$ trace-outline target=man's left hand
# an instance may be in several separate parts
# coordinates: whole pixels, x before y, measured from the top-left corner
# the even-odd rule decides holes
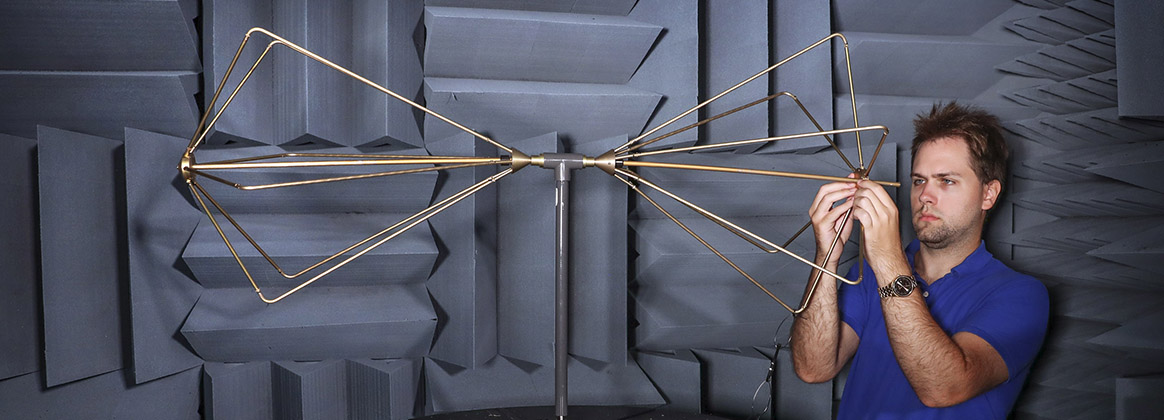
[[[853,215],[861,222],[866,256],[875,272],[886,272],[904,274],[909,274],[909,268],[901,245],[898,208],[893,200],[881,185],[869,180],[860,180],[854,199]],[[883,280],[878,276],[879,282],[892,281],[893,277]]]

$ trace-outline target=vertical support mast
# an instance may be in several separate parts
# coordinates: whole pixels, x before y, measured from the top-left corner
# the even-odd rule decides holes
[[[556,223],[556,236],[555,245],[556,249],[555,336],[554,344],[555,368],[554,405],[556,419],[563,420],[567,417],[568,403],[568,385],[569,291],[569,184],[572,170],[584,167],[586,158],[579,154],[548,153],[534,157],[534,165],[555,171],[556,186],[555,193]]]

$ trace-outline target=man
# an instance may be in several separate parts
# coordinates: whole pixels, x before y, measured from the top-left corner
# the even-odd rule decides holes
[[[1010,412],[1046,332],[1049,301],[1046,289],[1038,280],[1011,270],[986,251],[981,237],[987,212],[995,205],[1002,190],[1008,152],[996,118],[982,111],[953,103],[934,106],[930,113],[915,120],[910,195],[913,226],[918,239],[902,250],[896,204],[886,191],[875,182],[833,183],[821,187],[810,209],[817,244],[816,263],[835,272],[840,252],[824,260],[838,228],[843,239],[851,236],[853,223],[840,224],[846,211],[861,224],[867,262],[862,283],[850,287],[822,280],[805,311],[795,320],[792,337],[794,367],[800,379],[813,383],[831,380],[852,358],[852,364],[839,407],[838,418],[1005,419]],[[858,271],[855,265],[846,278],[855,279]]]

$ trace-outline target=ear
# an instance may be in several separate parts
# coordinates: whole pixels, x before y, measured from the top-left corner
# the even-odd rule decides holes
[[[1001,184],[999,180],[992,180],[984,185],[982,201],[982,210],[985,211],[989,210],[995,206],[1001,191]]]

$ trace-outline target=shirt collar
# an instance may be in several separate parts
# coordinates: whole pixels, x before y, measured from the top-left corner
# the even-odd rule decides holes
[[[985,243],[983,239],[979,244],[977,248],[960,263],[951,269],[950,273],[942,277],[959,276],[977,271],[993,259],[993,255],[985,248]],[[915,267],[915,257],[920,248],[920,241],[915,239],[904,249],[911,269]]]

